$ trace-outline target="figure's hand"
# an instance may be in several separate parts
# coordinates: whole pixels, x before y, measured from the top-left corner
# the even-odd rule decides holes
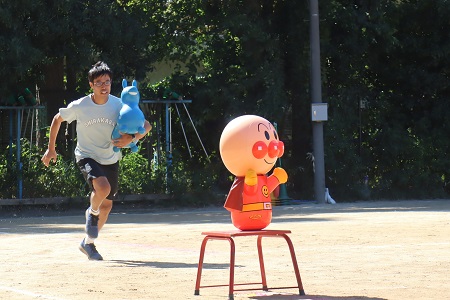
[[[42,157],[41,160],[44,164],[47,168],[48,167],[50,162],[53,160],[54,163],[56,163],[57,159],[57,154],[55,150],[50,150],[48,148]]]
[[[288,176],[285,170],[279,167],[278,167],[274,169],[273,174],[278,180],[280,184],[282,184],[287,182]]]
[[[253,186],[257,184],[257,176],[256,171],[252,170],[254,169],[250,169],[246,172],[245,176],[244,183],[250,186]]]

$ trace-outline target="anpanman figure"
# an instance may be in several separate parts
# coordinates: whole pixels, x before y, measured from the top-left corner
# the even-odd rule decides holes
[[[229,171],[236,176],[226,200],[224,207],[230,212],[233,225],[240,230],[262,230],[271,223],[272,215],[272,208],[270,195],[278,185],[287,182],[288,177],[286,171],[279,167],[275,167],[271,175],[266,174],[275,166],[276,160],[284,154],[284,143],[280,141],[274,126],[264,118],[254,115],[244,115],[231,120],[224,129],[220,139],[220,154],[223,162]]]

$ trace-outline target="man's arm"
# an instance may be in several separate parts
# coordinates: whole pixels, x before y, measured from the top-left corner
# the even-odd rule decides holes
[[[146,120],[145,121],[144,125],[145,131],[143,134],[136,133],[135,136],[135,141],[137,141],[146,136],[148,133],[152,128],[151,124]]]
[[[125,147],[126,146],[130,144],[133,140],[133,139],[132,135],[128,134],[123,134],[118,138],[113,140],[115,146],[119,148]],[[146,120],[145,119],[144,126],[145,130],[144,134],[136,133],[134,138],[134,142],[136,142],[146,136],[148,133],[152,128],[151,124]]]
[[[64,121],[58,112],[54,117],[51,124],[50,129],[50,134],[49,139],[48,148],[42,157],[41,161],[45,164],[44,165],[48,167],[49,163],[53,160],[53,162],[56,162],[57,158],[56,147],[56,140],[61,124]]]

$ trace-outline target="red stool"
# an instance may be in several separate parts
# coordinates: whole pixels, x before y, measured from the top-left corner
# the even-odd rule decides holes
[[[289,230],[269,230],[247,231],[242,231],[235,230],[231,231],[223,231],[201,232],[205,236],[201,245],[195,290],[195,295],[199,295],[200,288],[229,286],[229,299],[234,299],[234,291],[262,290],[267,291],[269,290],[267,286],[265,271],[261,241],[263,237],[281,237],[285,239],[288,245],[290,252],[297,282],[297,286],[287,287],[271,287],[270,289],[281,289],[298,288],[299,290],[299,295],[305,295],[300,275],[293,245],[287,234],[292,232]],[[230,244],[230,271],[229,284],[201,286],[200,283],[206,244],[210,239],[215,240],[228,240]],[[233,238],[240,236],[257,236],[257,245],[259,260],[262,282],[254,283],[242,283],[238,284],[234,283],[235,255],[235,243]],[[258,284],[262,284],[262,288],[251,288],[235,289],[235,286],[242,285],[256,285]]]

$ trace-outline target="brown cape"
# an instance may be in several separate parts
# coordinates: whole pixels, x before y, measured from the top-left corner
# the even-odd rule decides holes
[[[235,210],[242,211],[243,207],[243,199],[244,181],[244,177],[236,177],[231,187],[226,200],[224,206],[227,210]]]

